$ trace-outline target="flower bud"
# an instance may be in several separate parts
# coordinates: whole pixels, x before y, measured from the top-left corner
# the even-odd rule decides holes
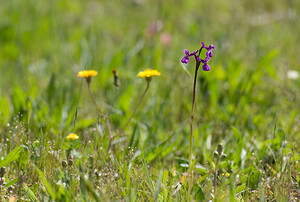
[[[216,157],[216,159],[219,158],[219,154],[218,151],[214,151],[213,155],[215,159]]]
[[[112,71],[114,75],[114,85],[117,87],[121,86],[120,85],[119,79],[117,74],[116,69],[113,69]]]
[[[67,167],[67,161],[65,160],[62,161],[62,166],[63,168]]]
[[[70,166],[74,165],[73,164],[73,159],[69,159],[68,164]]]
[[[74,157],[75,156],[71,155],[68,161],[68,165],[71,166],[73,165],[74,161]]]
[[[224,145],[220,144],[217,146],[217,150],[219,154],[222,154],[223,150],[223,146]]]
[[[224,161],[226,159],[227,155],[224,153],[222,153],[220,159],[222,161]]]

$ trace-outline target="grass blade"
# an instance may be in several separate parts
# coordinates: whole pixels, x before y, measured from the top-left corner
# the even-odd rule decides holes
[[[31,199],[29,200],[36,202],[34,201],[38,201],[37,197],[35,195],[31,189],[24,183],[23,184],[23,188],[25,191],[26,193],[27,191],[28,197]]]
[[[19,158],[21,150],[22,151],[23,151],[23,147],[21,146],[18,147],[13,150],[1,161],[0,162],[0,167],[6,166],[13,161],[17,160]]]
[[[52,199],[55,200],[56,198],[56,194],[54,190],[48,181],[45,177],[41,170],[37,167],[35,167],[36,170],[45,186]]]
[[[156,188],[154,196],[154,201],[157,201],[158,196],[160,192],[161,183],[162,181],[162,176],[163,172],[164,171],[160,170],[159,176],[157,181]]]

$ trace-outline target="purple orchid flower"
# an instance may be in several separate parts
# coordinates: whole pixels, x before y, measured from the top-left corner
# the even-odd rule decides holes
[[[212,50],[216,47],[212,45],[208,46],[205,46],[204,42],[202,42],[202,47],[198,50],[191,53],[186,49],[184,49],[185,56],[181,59],[181,62],[187,64],[189,61],[189,57],[194,56],[195,58],[199,63],[198,62],[198,66],[199,68],[200,63],[203,63],[202,69],[205,71],[209,71],[210,69],[209,65],[207,64],[209,61],[212,56],[213,58]],[[201,51],[203,48],[207,50],[205,59],[202,60],[200,57],[200,53]],[[197,56],[198,51],[199,53]]]
[[[192,156],[193,130],[194,110],[196,93],[196,89],[197,77],[198,71],[201,64],[202,63],[203,64],[202,67],[203,71],[209,71],[210,69],[209,65],[207,64],[212,56],[213,56],[212,51],[215,47],[212,45],[211,45],[208,47],[207,48],[203,42],[202,43],[202,47],[198,50],[191,53],[186,49],[184,49],[185,56],[181,59],[181,62],[187,64],[189,61],[189,57],[194,56],[194,57],[196,61],[196,67],[194,73],[195,71],[193,90],[192,108],[192,112],[190,120],[190,126],[191,130],[190,137],[190,156],[189,161],[191,164],[193,154]],[[206,56],[204,60],[203,61],[200,57],[201,51],[204,49],[206,49]]]
[[[210,69],[209,65],[206,63],[204,63],[202,67],[203,70],[205,71],[209,71]]]
[[[183,57],[181,61],[183,63],[187,64],[189,61],[189,57],[194,55],[195,56],[198,52],[198,50],[193,52],[194,53],[188,53],[190,52],[186,49],[184,49],[184,53],[187,55]]]

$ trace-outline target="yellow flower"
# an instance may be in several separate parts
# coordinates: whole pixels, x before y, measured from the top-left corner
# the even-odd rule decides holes
[[[74,140],[79,139],[79,136],[75,135],[77,134],[72,133],[70,134],[65,138],[68,140]]]
[[[230,174],[226,172],[221,174],[223,175],[221,176],[224,176],[229,177],[230,175]]]
[[[137,77],[146,78],[150,78],[154,76],[159,76],[162,74],[156,70],[147,69],[138,73]]]
[[[97,75],[99,73],[97,71],[93,70],[86,70],[82,71],[79,71],[77,75],[77,77],[87,78],[91,78]]]

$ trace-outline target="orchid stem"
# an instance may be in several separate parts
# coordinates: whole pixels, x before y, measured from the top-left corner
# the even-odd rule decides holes
[[[193,180],[193,166],[194,168],[193,161],[193,129],[194,113],[196,92],[196,88],[197,76],[200,64],[200,61],[197,60],[195,55],[196,63],[196,67],[194,79],[193,92],[192,106],[192,110],[190,120],[190,142],[189,159],[189,164],[191,179],[190,181],[189,192],[191,191]],[[200,49],[199,54],[200,56],[200,53],[202,49]]]

